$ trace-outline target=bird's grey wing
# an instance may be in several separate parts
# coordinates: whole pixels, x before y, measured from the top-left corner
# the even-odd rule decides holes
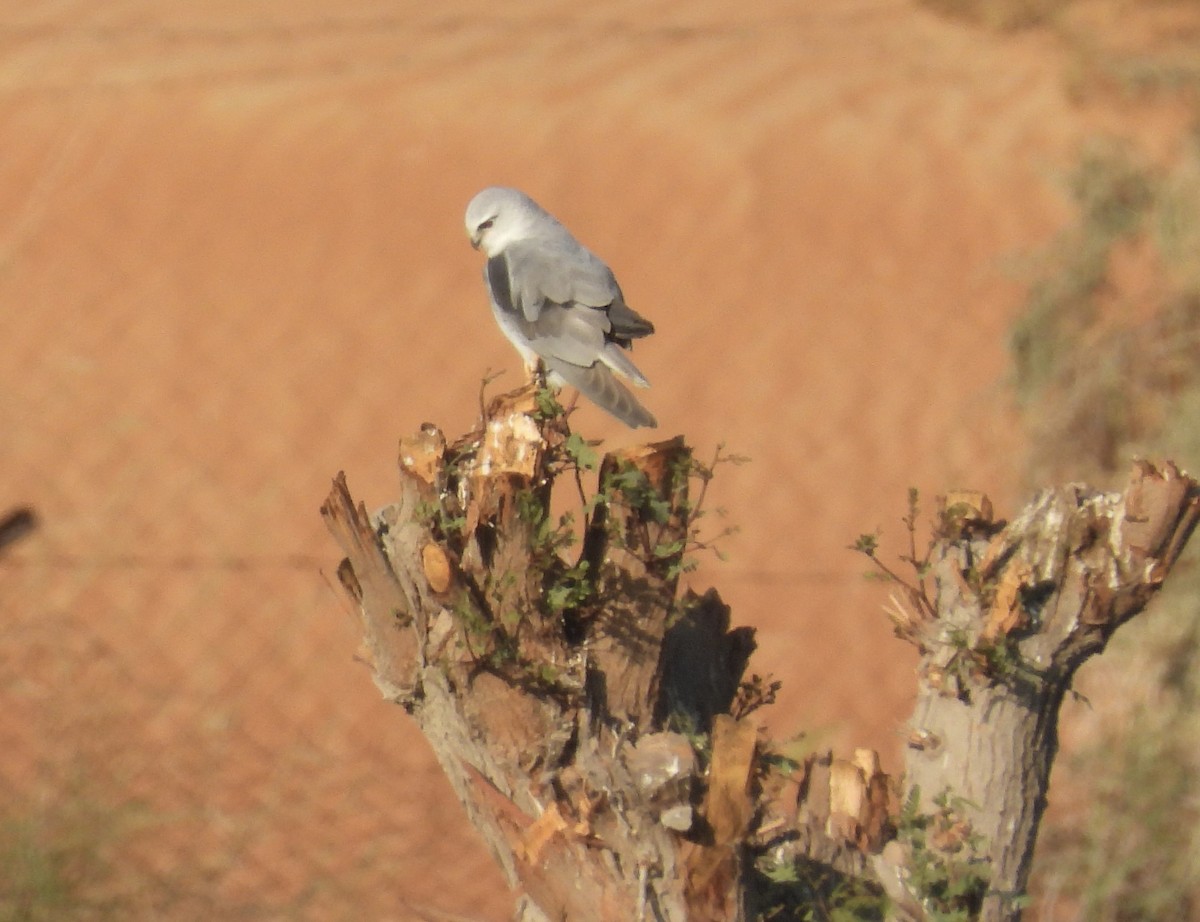
[[[568,308],[555,304],[546,305],[536,321],[529,321],[512,302],[506,285],[498,283],[491,290],[493,307],[501,328],[523,354],[529,352],[540,357],[550,375],[575,388],[603,409],[632,427],[655,427],[657,421],[616,378],[610,367],[612,351],[626,361],[635,374],[634,380],[644,386],[645,380],[628,361],[619,345],[606,339],[604,332],[593,322],[604,317],[601,311],[582,307]],[[487,279],[492,285],[490,272]]]
[[[536,319],[547,302],[568,306],[579,305],[604,310],[612,337],[626,346],[631,340],[654,333],[654,325],[627,305],[620,287],[608,266],[564,233],[560,235],[517,241],[489,261],[488,272],[493,290],[504,288],[508,299],[531,321]]]
[[[544,238],[532,238],[512,243],[493,259],[499,259],[507,274],[510,298],[529,320],[536,320],[543,306],[548,302],[564,305],[576,304],[594,308],[603,308],[623,299],[620,289],[610,269],[599,259],[568,236],[552,236]]]
[[[553,360],[582,368],[594,365],[602,365],[623,375],[640,387],[649,387],[649,382],[629,358],[625,348],[608,336],[608,323],[603,311],[585,307],[570,307],[549,303],[543,309],[537,321],[530,323],[519,317],[518,328],[533,350],[547,361]]]
[[[609,324],[607,334],[622,345],[629,345],[632,339],[654,333],[654,325],[627,305],[622,291],[612,271],[604,262],[564,232],[540,241],[536,248],[523,246],[517,248],[516,258],[538,266],[538,271],[530,273],[530,278],[539,282],[541,294],[550,302],[567,305],[579,305],[604,310]]]
[[[509,326],[517,331],[542,357],[556,357],[582,365],[590,364],[598,358],[605,345],[605,337],[611,326],[605,312],[588,308],[575,308],[549,299],[542,293],[533,301],[527,287],[524,292],[517,285],[521,273],[512,271],[514,264],[507,251],[488,260],[485,276],[493,302]]]
[[[545,361],[547,372],[556,375],[600,407],[632,428],[657,426],[656,419],[615,376],[609,367],[600,362],[584,367],[550,358]]]
[[[547,360],[554,359],[582,367],[591,365],[601,359],[609,346],[617,347],[606,340],[604,327],[606,323],[602,313],[588,308],[568,308],[555,304],[547,304],[536,321],[529,321],[519,314],[509,314],[509,319],[532,350]]]
[[[503,328],[514,334],[543,359],[557,359],[579,366],[589,366],[599,361],[618,371],[641,387],[649,386],[646,378],[629,359],[623,347],[628,345],[632,336],[648,335],[654,327],[619,300],[609,309],[581,305],[575,302],[560,303],[542,295],[535,312],[528,310],[528,294],[522,299],[515,284],[521,273],[513,269],[521,263],[513,261],[507,250],[488,261],[485,276]],[[620,327],[611,320],[615,314]]]

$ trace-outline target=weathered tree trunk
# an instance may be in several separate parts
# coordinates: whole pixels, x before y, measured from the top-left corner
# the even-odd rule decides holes
[[[909,728],[904,788],[925,815],[940,812],[934,798],[948,794],[939,832],[943,854],[986,859],[989,881],[981,903],[981,920],[1018,920],[1056,749],[1059,707],[1080,664],[1103,649],[1116,628],[1141,611],[1174,565],[1200,514],[1196,483],[1168,463],[1160,469],[1139,461],[1123,493],[1101,493],[1076,484],[1043,492],[1003,529],[991,524],[987,500],[974,508],[967,497],[943,513],[943,531],[933,559],[933,612],[914,599],[902,631],[922,648],[917,702]]]
[[[930,903],[913,873],[913,839],[895,838],[887,782],[873,753],[861,750],[852,761],[815,754],[799,769],[773,757],[746,713],[771,697],[760,679],[739,685],[754,643],[751,629],[730,629],[729,612],[714,592],[677,597],[677,576],[692,535],[691,454],[680,438],[608,455],[599,467],[597,492],[580,511],[587,521],[572,524],[552,513],[553,484],[580,480],[585,447],[556,417],[539,414],[532,390],[493,400],[477,431],[450,445],[432,425],[401,444],[399,501],[369,516],[339,475],[321,512],[346,555],[338,576],[361,608],[366,649],[377,686],[417,720],[458,796],[521,899],[521,920],[725,922],[800,904],[818,889],[827,897],[841,879],[862,878],[889,891],[899,912],[918,919]],[[1043,495],[1002,532],[980,515],[957,518],[938,544],[937,596],[897,608],[903,633],[925,650],[906,784],[940,824],[928,836],[943,851],[965,850],[990,870],[987,918],[1015,918],[1011,896],[1022,891],[1053,754],[1057,709],[1074,669],[1157,590],[1196,521],[1196,485],[1170,468],[1161,473],[1145,466],[1124,495],[1093,494],[1075,487]],[[762,874],[794,864],[823,870],[788,889],[788,874]],[[932,798],[946,790],[975,806],[937,806]]]
[[[433,426],[401,445],[401,498],[372,517],[353,501],[340,475],[322,513],[348,556],[339,576],[362,609],[368,654],[379,688],[416,718],[460,798],[513,886],[525,893],[524,919],[602,920],[732,918],[737,897],[736,851],[748,819],[754,729],[716,722],[710,766],[726,765],[728,780],[707,790],[736,802],[709,811],[706,835],[694,835],[695,849],[679,832],[698,828],[694,804],[700,763],[686,736],[662,729],[676,719],[697,735],[714,730],[714,718],[728,711],[753,643],[749,630],[729,630],[728,611],[714,594],[676,599],[678,565],[688,539],[690,452],[678,438],[606,457],[599,471],[600,490],[573,564],[560,555],[572,529],[551,515],[551,482],[570,462],[560,428],[537,417],[531,391],[494,400],[481,429],[451,447]]]

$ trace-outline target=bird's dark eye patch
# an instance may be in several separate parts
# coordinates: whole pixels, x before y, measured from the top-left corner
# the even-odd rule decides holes
[[[492,227],[494,223],[495,218],[489,218],[481,223],[477,229],[481,232],[488,229]]]

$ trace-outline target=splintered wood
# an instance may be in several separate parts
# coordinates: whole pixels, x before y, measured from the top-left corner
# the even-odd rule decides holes
[[[598,672],[605,676],[603,711],[629,720],[643,733],[651,727],[661,679],[661,649],[674,608],[677,578],[668,571],[672,557],[663,557],[660,548],[677,544],[681,552],[687,536],[688,481],[674,473],[689,463],[690,451],[679,438],[610,454],[603,461],[599,475],[601,493],[611,495],[608,501],[598,506],[585,540],[584,557],[594,569],[598,592],[610,601],[595,614],[587,651]],[[627,493],[614,487],[616,479],[632,470],[639,472],[643,479],[639,490]],[[647,508],[647,503],[660,503],[665,515]]]
[[[871,749],[856,749],[853,760],[833,760],[829,777],[829,818],[826,831],[830,836],[843,839],[864,852],[876,850],[882,845],[889,820],[888,778],[882,770],[878,754]]]
[[[712,751],[708,779],[708,790],[704,804],[705,816],[711,828],[714,842],[719,846],[728,846],[739,841],[746,831],[753,808],[749,792],[757,732],[753,724],[720,714],[714,721],[711,737]]]
[[[399,462],[402,470],[412,475],[427,485],[436,486],[442,473],[446,446],[446,440],[441,430],[432,424],[426,422],[414,436],[400,439],[399,448]]]
[[[492,399],[475,431],[451,442],[432,424],[399,443],[400,499],[371,516],[352,502],[343,477],[336,482],[322,513],[348,558],[338,572],[361,611],[376,683],[418,721],[460,799],[514,888],[520,889],[545,917],[576,922],[621,922],[652,917],[671,922],[690,922],[683,846],[713,856],[706,863],[722,869],[722,905],[737,905],[736,852],[754,811],[748,783],[753,773],[755,730],[723,713],[731,704],[752,645],[747,629],[730,629],[728,611],[715,594],[677,606],[677,564],[688,539],[690,449],[678,438],[605,456],[580,545],[561,543],[550,511],[555,477],[573,463],[563,448],[570,431],[541,413],[532,387]],[[688,713],[692,732],[706,735],[715,722],[713,760],[706,770],[687,737],[663,725]],[[704,674],[664,681],[664,646],[676,622],[681,628],[669,661],[678,672],[685,661],[704,665]],[[719,832],[719,842],[693,845],[700,815]],[[567,608],[549,605],[550,589],[570,588]]]
[[[922,654],[917,704],[908,730],[905,793],[919,792],[921,813],[939,815],[933,799],[947,790],[964,805],[953,823],[934,829],[941,846],[967,849],[967,828],[991,870],[991,886],[982,900],[981,920],[1009,922],[1018,918],[1057,743],[1058,711],[1076,669],[1089,657],[1102,651],[1114,630],[1143,609],[1161,586],[1200,517],[1200,487],[1173,464],[1136,463],[1123,493],[1101,493],[1077,484],[1041,492],[1004,528],[976,527],[947,535],[935,550],[933,572],[937,616],[915,630]]]
[[[1160,471],[1147,461],[1137,461],[1125,497],[1124,512],[1120,525],[1120,533],[1134,568],[1149,564],[1150,569],[1143,575],[1148,582],[1160,582],[1176,561],[1200,516],[1200,500],[1195,495],[1195,481],[1180,472],[1174,464],[1167,462]]]
[[[489,405],[483,429],[483,435],[472,472],[478,481],[486,481],[501,474],[515,474],[532,480],[538,476],[547,444],[542,429],[534,415],[536,411],[536,391],[532,388],[523,388],[515,392],[497,397]]]
[[[994,641],[1028,624],[1029,619],[1022,600],[1022,592],[1032,584],[1033,574],[1032,568],[1025,561],[1016,561],[1003,571],[996,588],[994,600],[988,611],[981,636],[986,641]]]
[[[689,902],[689,920],[704,922],[735,919],[740,899],[739,844],[745,836],[753,811],[753,803],[749,792],[757,733],[756,728],[747,721],[738,721],[726,715],[719,715],[713,721],[711,762],[708,775],[708,790],[703,803],[703,811],[712,840],[703,847],[690,845],[683,850],[687,873],[687,895]]]
[[[378,540],[364,506],[353,502],[343,473],[339,473],[321,510],[327,525],[347,556],[338,569],[339,579],[359,606],[364,630],[364,650],[373,668],[375,681],[385,696],[397,701],[412,694],[418,681],[416,673],[420,639],[415,631],[401,629],[411,622],[414,613],[409,600]]]

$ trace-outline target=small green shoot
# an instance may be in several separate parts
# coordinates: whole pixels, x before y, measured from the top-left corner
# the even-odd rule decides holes
[[[909,876],[908,884],[921,899],[928,918],[934,922],[969,922],[977,918],[990,884],[990,864],[977,854],[984,844],[966,817],[966,811],[975,807],[970,802],[944,791],[933,799],[934,813],[920,813],[920,789],[913,788],[898,817],[898,836],[910,849]]]

